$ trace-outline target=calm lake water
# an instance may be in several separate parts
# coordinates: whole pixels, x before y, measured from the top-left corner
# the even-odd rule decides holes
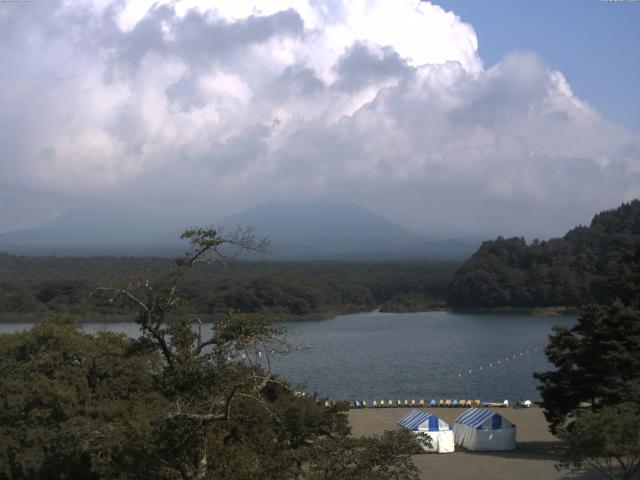
[[[305,349],[274,359],[274,369],[302,389],[335,399],[418,399],[461,398],[488,401],[540,399],[532,373],[550,368],[543,352],[553,325],[574,325],[575,317],[538,317],[510,314],[457,314],[446,312],[430,312],[403,314],[373,312],[340,316],[330,320],[287,322],[290,343],[305,345]],[[124,323],[107,325],[90,322],[82,327],[91,333],[102,329],[117,330],[135,337],[138,333],[137,325]],[[27,329],[29,324],[0,324],[0,333]]]

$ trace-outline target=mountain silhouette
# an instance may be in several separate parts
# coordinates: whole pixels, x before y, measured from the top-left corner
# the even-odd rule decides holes
[[[268,202],[247,209],[212,223],[206,219],[164,216],[159,212],[130,208],[125,209],[102,205],[88,205],[66,213],[42,226],[0,234],[0,250],[14,253],[44,255],[177,255],[187,247],[179,238],[181,231],[193,225],[223,226],[228,233],[239,227],[252,227],[257,237],[269,237],[271,241],[270,254],[264,258],[279,260],[354,260],[465,259],[480,245],[480,239],[436,240],[408,230],[375,213],[356,205],[327,202],[305,203],[290,203]]]

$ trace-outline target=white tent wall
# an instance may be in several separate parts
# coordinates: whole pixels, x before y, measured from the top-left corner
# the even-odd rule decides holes
[[[450,430],[448,431],[442,431],[436,432],[430,431],[418,432],[421,433],[426,433],[431,438],[431,447],[423,446],[424,452],[437,453],[452,453],[455,451],[454,432]]]
[[[449,424],[448,424],[434,414],[414,409],[401,419],[397,424],[399,428],[405,428],[417,434],[427,434],[430,438],[431,447],[423,446],[423,448],[426,452],[443,453],[449,453],[454,452],[455,446],[453,432]]]
[[[486,430],[474,428],[464,425],[458,424],[454,424],[453,431],[454,440],[455,444],[469,450],[480,451],[499,451],[514,450],[516,445],[516,428],[512,427],[498,430]]]
[[[503,417],[499,413],[483,408],[471,408],[458,416],[455,420],[453,428],[455,444],[470,450],[483,451],[499,451],[512,450],[516,448],[516,426]]]

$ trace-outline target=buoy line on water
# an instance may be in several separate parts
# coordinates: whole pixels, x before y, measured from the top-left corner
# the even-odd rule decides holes
[[[544,349],[538,347],[534,347],[514,354],[507,355],[487,364],[480,365],[473,368],[466,369],[458,373],[457,376],[461,377],[484,371],[488,369],[497,368],[504,365],[512,364],[516,361],[527,356],[539,353],[544,351]]]

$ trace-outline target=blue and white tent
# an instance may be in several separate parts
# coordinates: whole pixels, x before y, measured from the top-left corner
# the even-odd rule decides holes
[[[485,451],[495,451],[512,450],[516,448],[516,426],[507,420],[500,414],[484,408],[471,408],[458,416],[455,420],[453,429],[455,444],[470,450]]]
[[[430,413],[414,409],[397,423],[399,428],[404,428],[416,433],[427,433],[431,440],[431,448],[424,447],[425,451],[441,453],[449,453],[454,451],[454,436],[450,425],[445,422],[435,415]]]

